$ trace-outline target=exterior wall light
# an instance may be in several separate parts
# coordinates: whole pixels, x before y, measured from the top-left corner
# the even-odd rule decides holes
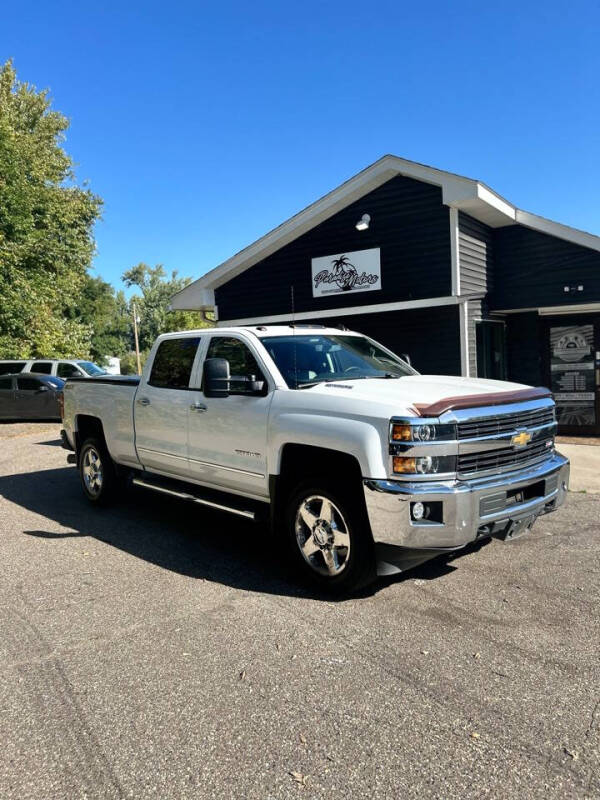
[[[363,214],[360,220],[356,224],[355,226],[358,231],[363,231],[368,229],[370,224],[371,218],[369,214]]]

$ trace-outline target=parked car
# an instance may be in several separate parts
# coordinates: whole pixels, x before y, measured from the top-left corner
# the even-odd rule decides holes
[[[41,374],[25,373],[21,373],[14,375],[0,375],[0,419],[19,419],[23,420],[50,419],[60,420],[61,416],[60,407],[65,381],[58,377]]]
[[[107,374],[105,370],[91,361],[72,359],[15,359],[13,360],[0,360],[0,375],[20,373],[24,372],[51,375],[66,379],[72,377],[88,377]]]
[[[555,409],[550,390],[491,380],[419,374],[397,355],[362,334],[315,326],[255,326],[182,332],[158,337],[140,377],[75,379],[67,381],[64,394],[64,442],[75,451],[84,495],[95,505],[109,500],[121,477],[127,474],[134,485],[254,520],[262,526],[256,536],[273,535],[273,547],[286,548],[303,575],[335,592],[344,592],[372,581],[377,570],[389,574],[489,537],[511,540],[528,533],[538,516],[555,511],[566,499],[570,462],[555,450]]]

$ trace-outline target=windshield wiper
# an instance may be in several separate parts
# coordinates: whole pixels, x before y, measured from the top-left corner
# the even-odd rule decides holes
[[[348,381],[360,380],[367,379],[373,376],[359,375],[360,376],[344,377],[338,377],[334,378],[303,382],[296,385],[297,389],[305,388],[309,388],[316,385],[325,384],[338,383]]]
[[[396,379],[404,376],[388,372],[388,373],[377,375],[356,375],[345,377],[338,377],[334,378],[303,382],[296,385],[297,389],[309,388],[316,385],[346,382],[359,380],[378,379]]]

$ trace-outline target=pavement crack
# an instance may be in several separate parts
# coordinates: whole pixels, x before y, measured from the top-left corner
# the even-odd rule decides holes
[[[589,738],[593,733],[596,726],[596,719],[598,712],[600,708],[600,698],[596,702],[591,714],[590,721],[585,733],[585,736]]]

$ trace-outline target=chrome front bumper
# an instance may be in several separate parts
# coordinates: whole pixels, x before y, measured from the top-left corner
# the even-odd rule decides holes
[[[564,503],[568,489],[569,475],[569,460],[556,452],[548,460],[532,468],[505,475],[470,481],[414,483],[382,480],[364,480],[365,499],[374,542],[421,550],[449,550],[462,547],[482,536],[489,535],[513,522],[532,521],[538,516],[553,511]],[[413,502],[442,503],[442,522],[423,521],[417,522],[411,519],[411,506]],[[530,497],[519,502],[520,497]]]

